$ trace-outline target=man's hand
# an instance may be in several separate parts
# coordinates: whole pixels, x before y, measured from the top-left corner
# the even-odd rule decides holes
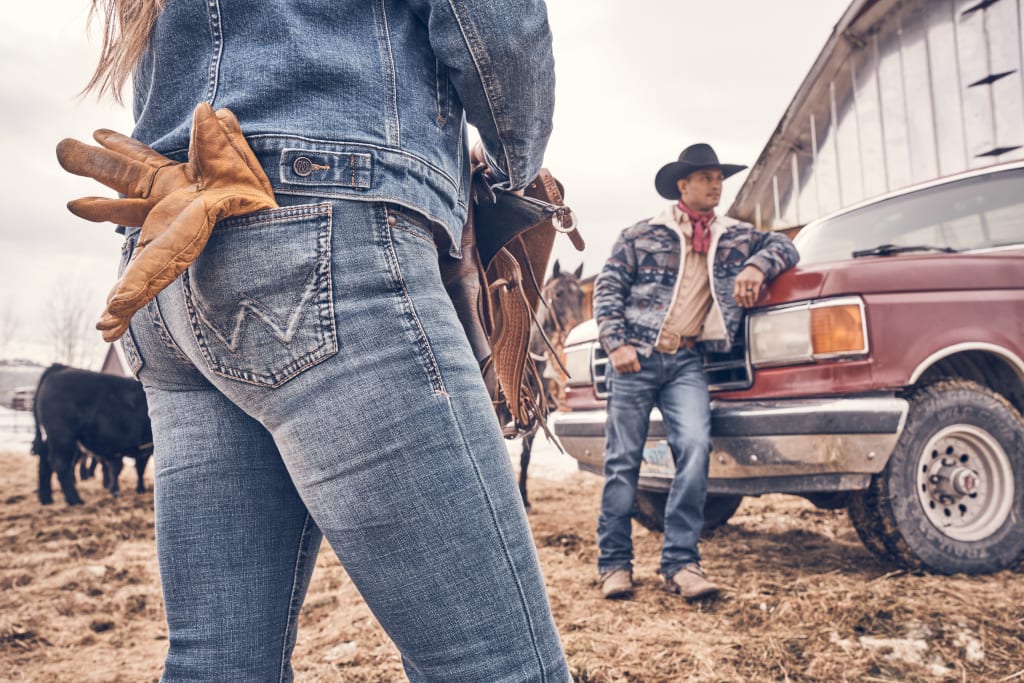
[[[733,295],[734,300],[743,308],[749,308],[753,306],[759,297],[764,284],[765,276],[757,267],[751,265],[744,268],[735,279]]]
[[[626,344],[617,348],[609,354],[609,359],[616,373],[621,374],[629,374],[639,372],[641,367],[636,348],[628,344]]]

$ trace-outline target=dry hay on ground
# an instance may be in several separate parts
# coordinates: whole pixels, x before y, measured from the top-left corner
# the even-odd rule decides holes
[[[531,519],[556,618],[577,682],[915,681],[1024,682],[1024,582],[1020,573],[1006,572],[990,577],[943,577],[899,572],[876,561],[859,543],[843,512],[819,511],[800,499],[778,496],[746,500],[732,521],[703,543],[705,568],[728,589],[721,599],[695,607],[661,591],[656,571],[660,536],[635,526],[639,591],[633,601],[602,601],[597,590],[595,533],[600,481],[579,473],[561,482],[533,479]],[[34,496],[35,459],[22,453],[2,454],[6,473],[0,487],[0,670],[7,681],[145,682],[157,680],[167,644],[153,543],[152,495],[127,492],[114,501],[93,482],[81,484],[84,507],[39,506]],[[399,657],[325,545],[302,614],[294,661],[298,681],[380,682],[404,680]]]

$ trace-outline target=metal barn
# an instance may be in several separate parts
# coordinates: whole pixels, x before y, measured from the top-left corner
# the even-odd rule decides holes
[[[737,195],[728,213],[765,229],[781,230],[797,227],[828,213],[909,185],[969,169],[1024,158],[1024,43],[1024,0],[855,0],[843,15]]]

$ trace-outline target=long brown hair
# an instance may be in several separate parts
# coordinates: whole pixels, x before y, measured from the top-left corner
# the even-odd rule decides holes
[[[122,102],[121,93],[146,48],[156,20],[164,6],[165,0],[92,0],[89,16],[89,24],[98,16],[102,16],[103,32],[103,42],[99,62],[95,71],[82,93],[94,91],[100,96],[110,93],[117,102]]]

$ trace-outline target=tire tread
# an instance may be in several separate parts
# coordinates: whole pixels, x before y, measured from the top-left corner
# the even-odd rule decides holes
[[[966,568],[955,568],[951,566],[936,566],[922,558],[914,549],[901,529],[893,503],[900,492],[892,490],[891,469],[901,464],[898,460],[901,451],[911,447],[920,425],[930,414],[921,406],[936,405],[940,408],[952,405],[969,405],[977,402],[979,397],[991,405],[991,412],[998,415],[1002,410],[1004,415],[1016,420],[1018,434],[1024,434],[1024,424],[1019,413],[1006,398],[982,385],[969,380],[947,379],[915,388],[907,397],[912,405],[902,432],[892,455],[884,470],[873,477],[868,489],[858,496],[863,507],[855,514],[864,514],[867,518],[858,520],[864,527],[864,535],[856,520],[854,525],[866,546],[878,555],[877,541],[881,542],[890,558],[910,570],[923,570],[947,574],[963,571],[970,573],[987,573],[1005,568],[998,558]],[[1019,489],[1015,496],[1024,495]],[[916,453],[909,456],[916,459]],[[855,515],[851,512],[851,522]]]

